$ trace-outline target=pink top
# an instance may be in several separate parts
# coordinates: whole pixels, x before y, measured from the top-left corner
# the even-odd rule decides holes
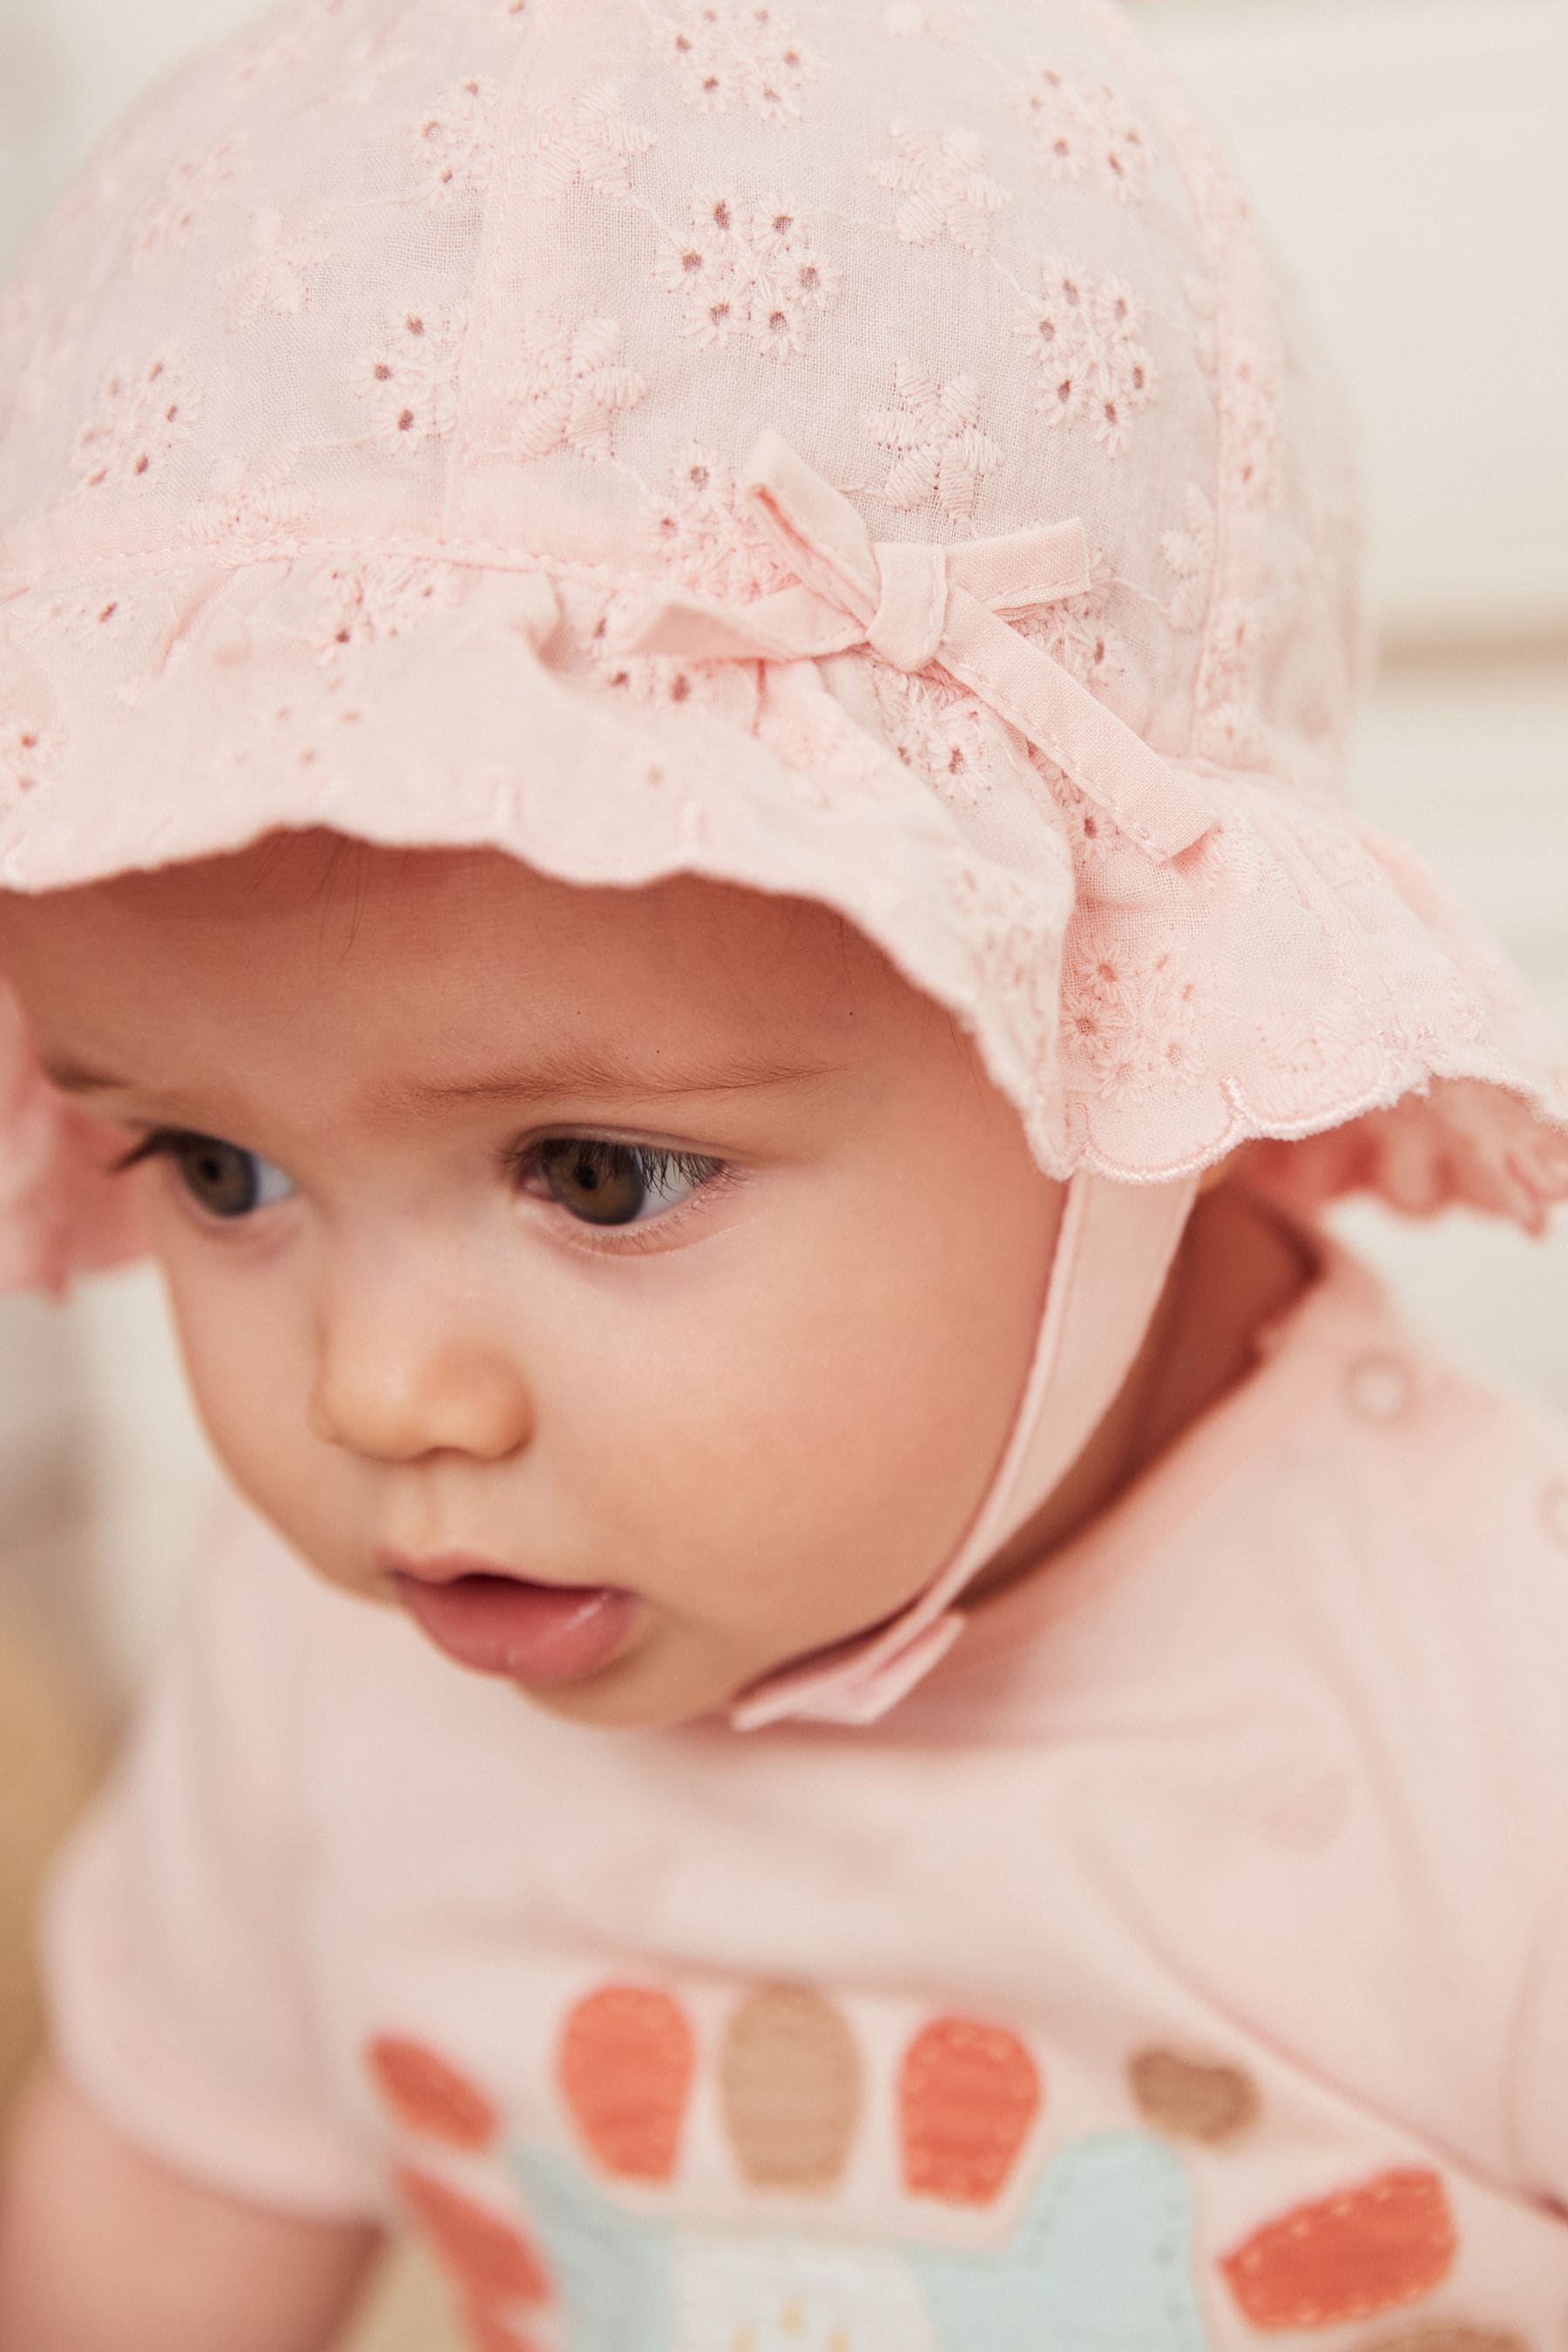
[[[1408,1328],[1368,1271],[1328,1242],[1323,1279],[1270,1331],[1260,1366],[1037,1580],[978,1610],[967,1640],[880,1726],[616,1736],[561,1723],[439,1658],[407,1622],[324,1590],[253,1521],[234,1520],[126,1767],[64,1868],[47,1933],[58,2034],[68,2065],[132,2136],[213,2182],[290,2209],[410,2217],[452,2272],[483,2352],[1225,2352],[1302,2331],[1321,2347],[1558,2345],[1568,2296],[1568,1995],[1556,1939],[1568,1937],[1568,1438],[1531,1406],[1458,1370]]]

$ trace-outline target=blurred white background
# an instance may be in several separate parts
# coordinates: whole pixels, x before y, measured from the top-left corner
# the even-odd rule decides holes
[[[1361,796],[1372,814],[1416,842],[1489,920],[1568,1024],[1568,8],[1563,0],[1133,0],[1247,172],[1265,220],[1314,296],[1363,411],[1373,508],[1375,607],[1384,646],[1383,682],[1361,746]],[[110,1697],[128,1688],[155,1641],[194,1539],[208,1475],[187,1415],[151,1280],[139,1275],[93,1285],[63,1312],[26,1301],[0,1303],[0,1591]],[[244,0],[0,0],[0,271],[114,115],[170,60],[254,13]],[[1568,1223],[1545,1249],[1467,1217],[1411,1230],[1360,1206],[1342,1213],[1342,1229],[1395,1276],[1441,1335],[1568,1413]]]
[[[1568,1027],[1568,0],[1132,0],[1246,169],[1266,222],[1315,298],[1363,411],[1373,509],[1375,608],[1384,647],[1382,684],[1362,741],[1359,789],[1368,813],[1416,843],[1491,924]],[[110,1710],[117,1709],[153,1648],[195,1542],[210,1476],[189,1418],[152,1282],[140,1274],[91,1285],[68,1308],[0,1301],[0,1611],[23,1617]],[[244,0],[0,0],[0,275],[107,124],[167,62],[254,13]],[[1395,1278],[1419,1315],[1472,1360],[1568,1414],[1568,1214],[1545,1247],[1462,1215],[1415,1229],[1360,1206],[1340,1213],[1339,1228]],[[426,2288],[405,2277],[370,2325],[359,2352],[434,2351],[447,2336]]]

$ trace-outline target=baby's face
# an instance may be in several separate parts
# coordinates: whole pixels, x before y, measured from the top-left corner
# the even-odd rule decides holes
[[[990,1480],[1024,1380],[1055,1234],[1060,1191],[1036,1170],[1016,1119],[950,1019],[825,909],[687,879],[631,892],[570,888],[494,853],[378,852],[306,834],[226,858],[0,906],[0,954],[51,1070],[147,1155],[139,1174],[201,1416],[233,1479],[319,1572],[350,1592],[405,1608],[465,1663],[510,1676],[557,1711],[601,1724],[661,1726],[714,1708],[767,1671],[886,1619],[926,1584],[953,1549]]]

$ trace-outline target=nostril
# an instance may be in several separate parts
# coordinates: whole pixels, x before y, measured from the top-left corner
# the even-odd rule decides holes
[[[325,1363],[309,1401],[308,1420],[310,1433],[320,1443],[374,1462],[408,1465],[439,1455],[503,1459],[529,1442],[534,1419],[529,1391],[517,1367],[491,1349],[448,1349],[409,1364],[400,1362],[384,1349],[356,1349],[352,1356],[341,1349]]]

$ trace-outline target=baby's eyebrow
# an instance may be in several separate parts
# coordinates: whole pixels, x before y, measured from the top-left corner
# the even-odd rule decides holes
[[[493,1073],[438,1081],[389,1084],[374,1089],[374,1106],[385,1109],[433,1108],[474,1102],[513,1102],[522,1104],[597,1095],[653,1098],[758,1091],[807,1082],[840,1072],[844,1065],[811,1057],[797,1060],[750,1055],[685,1066],[579,1050]]]
[[[40,1066],[50,1083],[60,1091],[73,1093],[126,1090],[126,1082],[67,1059],[44,1059]]]
[[[374,1108],[384,1111],[437,1108],[470,1102],[530,1103],[588,1095],[656,1098],[756,1091],[798,1084],[841,1072],[845,1065],[815,1058],[746,1056],[682,1067],[580,1050],[514,1068],[448,1080],[385,1082],[373,1089]],[[132,1083],[66,1058],[52,1058],[43,1063],[45,1074],[56,1087],[69,1094],[130,1090]]]

